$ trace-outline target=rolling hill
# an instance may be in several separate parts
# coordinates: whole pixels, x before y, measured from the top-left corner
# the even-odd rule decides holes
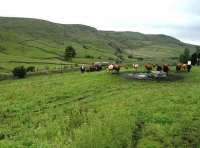
[[[64,73],[41,75],[31,77],[27,76],[26,79],[11,79],[0,81],[0,148],[14,148],[41,147],[50,148],[54,147],[71,148],[142,148],[146,147],[167,148],[200,147],[200,112],[199,108],[200,104],[200,97],[199,93],[200,87],[200,68],[194,65],[191,72],[183,72],[177,73],[174,66],[171,69],[169,75],[176,76],[180,76],[182,79],[172,81],[162,81],[154,79],[145,81],[124,78],[124,74],[128,75],[133,73],[133,69],[123,69],[118,75],[109,73],[102,71],[82,74],[76,71]],[[19,18],[6,18],[0,17],[0,74],[10,72],[12,68],[19,65],[23,65],[27,66],[32,65],[42,68],[52,68],[61,64],[70,64],[62,59],[65,47],[71,45],[77,50],[77,57],[72,60],[71,63],[90,63],[94,61],[113,61],[117,60],[116,51],[121,53],[126,63],[141,62],[158,62],[162,63],[167,62],[171,63],[176,62],[179,55],[186,47],[192,51],[196,50],[194,45],[184,43],[172,37],[164,35],[148,35],[135,32],[123,32],[101,31],[91,27],[82,25],[70,25],[58,24],[42,20]],[[136,73],[145,72],[141,67]]]
[[[25,64],[29,63],[38,66],[50,66],[49,63],[66,63],[63,59],[63,55],[65,47],[71,45],[77,50],[77,57],[73,59],[72,63],[90,63],[96,61],[114,61],[118,58],[115,53],[120,50],[122,56],[125,62],[145,62],[152,61],[161,63],[168,62],[175,62],[180,54],[187,46],[191,51],[195,50],[195,46],[184,43],[172,37],[164,35],[149,35],[136,32],[123,32],[105,31],[101,31],[91,27],[83,25],[72,25],[58,24],[38,19],[22,18],[14,18],[0,17],[0,70],[9,71],[15,66],[23,63]]]

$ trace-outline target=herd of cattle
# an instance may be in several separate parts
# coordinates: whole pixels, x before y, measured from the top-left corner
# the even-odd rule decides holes
[[[89,66],[82,65],[80,68],[80,69],[82,73],[87,72],[99,71],[103,69],[107,69],[108,72],[112,72],[112,73],[114,72],[119,73],[119,72],[122,67],[127,68],[129,67],[127,65],[111,64],[105,65],[97,64],[93,64]],[[144,64],[144,68],[145,68],[147,72],[151,72],[153,70],[159,71],[163,71],[167,73],[168,74],[170,70],[170,65],[168,64],[159,65],[157,64]],[[190,72],[192,67],[192,65],[190,64],[177,64],[176,67],[176,71],[178,72],[185,71]],[[138,64],[133,64],[132,67],[136,72],[140,67],[140,65]]]

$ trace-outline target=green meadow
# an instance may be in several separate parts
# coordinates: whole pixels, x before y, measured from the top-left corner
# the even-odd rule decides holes
[[[180,73],[185,79],[171,82],[165,81],[147,81],[127,80],[117,75],[108,73],[104,71],[81,74],[77,72],[30,77],[25,79],[9,80],[0,81],[0,147],[16,147],[20,148],[27,147],[55,148],[55,147],[78,148],[123,148],[134,147],[141,148],[145,147],[154,148],[158,148],[175,147],[179,148],[190,147],[200,147],[200,86],[199,67],[194,67],[191,73]],[[169,73],[175,73],[173,70]]]
[[[133,62],[141,65],[146,63],[175,65],[178,61],[180,55],[187,48],[191,54],[196,51],[196,46],[182,42],[172,37],[160,34],[158,35],[144,34],[136,32],[124,32],[104,31],[98,30],[92,27],[83,25],[68,25],[55,23],[36,19],[0,17],[0,78],[10,78],[10,79],[0,81],[0,148],[25,148],[29,147],[36,148],[134,148],[167,148],[200,148],[200,67],[193,67],[192,72],[188,73],[186,72],[176,73],[174,67],[171,68],[170,74],[181,75],[183,79],[175,81],[149,81],[129,80],[122,77],[124,72],[128,72],[132,73],[133,69],[122,69],[118,75],[109,73],[105,71],[86,73],[75,72],[73,68],[84,64],[89,65],[95,62],[107,62],[114,63],[121,60],[122,64],[132,66]],[[13,68],[22,65],[26,67],[33,66],[37,69],[34,77],[29,75],[24,79],[12,79],[9,77]],[[67,46],[72,46],[75,50],[77,54],[71,61],[64,61],[64,51]],[[58,73],[63,67],[72,72]],[[40,73],[44,70],[49,70],[48,75],[46,72]],[[140,72],[145,70],[140,67]]]

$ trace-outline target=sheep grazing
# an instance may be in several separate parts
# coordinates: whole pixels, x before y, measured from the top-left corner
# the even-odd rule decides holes
[[[134,68],[136,72],[137,71],[139,67],[139,64],[133,64],[133,70]]]
[[[108,72],[111,72],[116,71],[118,74],[120,70],[120,65],[114,64],[112,64],[108,66]]]

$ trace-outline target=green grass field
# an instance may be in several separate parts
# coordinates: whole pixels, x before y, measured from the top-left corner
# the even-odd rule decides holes
[[[44,148],[48,147],[85,148],[117,148],[136,147],[140,148],[145,147],[153,148],[180,147],[200,147],[200,96],[199,92],[200,88],[200,79],[199,75],[200,71],[200,67],[194,67],[191,73],[180,73],[184,76],[183,80],[171,82],[143,81],[132,81],[124,79],[116,75],[109,74],[104,71],[98,72],[81,74],[77,72],[62,74],[57,74],[42,76],[29,77],[25,79],[11,80],[0,81],[0,147],[16,147],[20,148],[25,147],[39,147]]]
[[[80,72],[73,72],[35,76],[29,76],[25,79],[9,80],[0,81],[0,148],[13,147],[21,148],[25,147],[58,148],[62,147],[71,148],[140,148],[144,147],[157,148],[175,147],[179,148],[188,147],[200,147],[200,93],[199,95],[200,85],[200,67],[194,67],[191,73],[180,73],[185,79],[172,82],[144,81],[128,80],[123,78],[118,75],[110,74],[104,71],[91,73],[80,74]],[[145,63],[163,64],[167,63],[174,64],[178,62],[178,58],[185,48],[189,48],[191,54],[196,50],[196,46],[184,43],[172,37],[164,35],[153,35],[143,34],[136,32],[123,32],[101,31],[91,27],[82,25],[70,25],[58,24],[42,20],[22,18],[12,18],[0,17],[0,76],[8,76],[14,67],[22,65],[26,67],[33,66],[40,70],[48,69],[53,70],[72,64],[77,65],[83,63],[92,64],[90,63],[100,61],[115,62],[118,58],[116,52],[120,49],[123,60],[122,64]],[[73,46],[77,53],[76,57],[71,61],[66,62],[63,58],[64,50],[66,46]]]

